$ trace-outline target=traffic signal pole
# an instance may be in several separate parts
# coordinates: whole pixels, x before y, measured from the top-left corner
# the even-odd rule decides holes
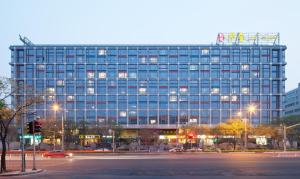
[[[25,159],[24,144],[25,143],[24,136],[24,117],[22,114],[21,119],[21,162],[22,160],[21,165],[21,172],[25,172],[26,164]]]
[[[35,146],[36,141],[35,140],[35,126],[36,122],[34,119],[33,124],[33,166],[32,170],[36,170],[36,162],[35,157],[36,153]]]

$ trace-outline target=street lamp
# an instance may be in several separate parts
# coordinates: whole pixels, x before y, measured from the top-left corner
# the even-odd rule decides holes
[[[247,108],[247,110],[249,113],[249,124],[251,125],[252,118],[252,114],[256,112],[256,110],[257,110],[255,105],[254,104],[250,104]],[[244,128],[245,132],[244,141],[245,142],[244,145],[245,150],[247,150],[247,121],[245,118],[244,122],[245,120],[245,130]]]
[[[64,116],[62,111],[62,125],[61,123],[62,127],[62,137],[61,142],[62,140],[61,144],[61,148],[63,152],[64,150]],[[53,104],[52,108],[55,112],[55,118],[56,116],[56,112],[62,109],[60,108],[59,104],[55,103],[56,104]]]

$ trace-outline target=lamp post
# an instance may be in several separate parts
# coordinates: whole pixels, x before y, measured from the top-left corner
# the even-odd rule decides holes
[[[248,113],[249,111],[249,123],[251,126],[252,118],[252,114],[256,112],[256,106],[252,104],[250,104],[247,108]],[[244,147],[246,151],[247,149],[247,121],[245,118],[245,133],[244,140],[245,140]]]
[[[62,137],[61,142],[61,150],[64,151],[64,116],[63,112],[60,108],[59,104],[55,103],[52,107],[55,112],[59,111],[60,109],[62,113],[62,125],[61,123],[62,127],[61,126],[62,129],[62,135],[61,139]]]

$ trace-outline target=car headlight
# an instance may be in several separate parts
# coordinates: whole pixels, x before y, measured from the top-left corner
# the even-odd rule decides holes
[[[74,155],[71,153],[69,153],[69,156],[72,157]]]

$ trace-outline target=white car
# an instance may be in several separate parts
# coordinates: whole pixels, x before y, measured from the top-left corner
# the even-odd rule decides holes
[[[170,149],[169,152],[183,152],[184,151],[183,148],[177,147]]]

